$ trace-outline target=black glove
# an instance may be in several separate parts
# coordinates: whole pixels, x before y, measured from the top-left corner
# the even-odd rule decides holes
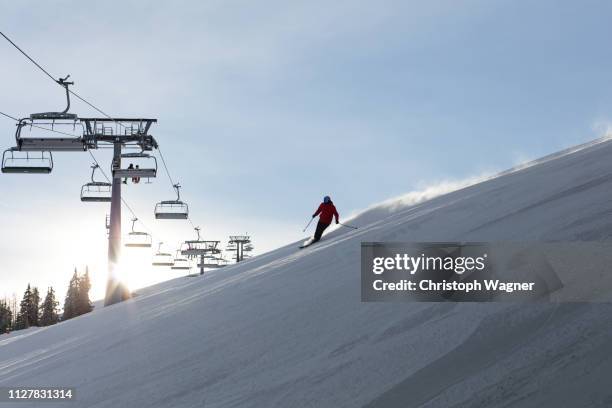
[[[336,219],[336,224],[339,224],[339,220]]]
[[[312,215],[312,218],[315,218],[316,216],[317,215]]]

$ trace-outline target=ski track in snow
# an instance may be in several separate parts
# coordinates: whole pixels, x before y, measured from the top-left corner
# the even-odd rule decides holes
[[[392,304],[360,302],[360,245],[362,241],[501,241],[578,240],[609,241],[612,236],[612,143],[602,139],[575,147],[437,197],[426,194],[427,201],[401,198],[368,209],[349,221],[361,229],[332,228],[321,242],[301,250],[298,242],[197,278],[180,278],[139,290],[133,299],[44,329],[35,329],[0,338],[0,386],[64,386],[76,388],[75,407],[428,407],[473,407],[612,406],[609,375],[612,370],[612,304],[532,304],[416,303]],[[44,403],[45,407],[66,407],[65,403]]]

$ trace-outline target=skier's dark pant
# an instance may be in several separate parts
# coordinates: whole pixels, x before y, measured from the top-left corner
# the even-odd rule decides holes
[[[317,225],[316,230],[314,236],[313,242],[316,242],[320,240],[323,233],[327,227],[329,227],[330,224],[322,223],[320,220]]]

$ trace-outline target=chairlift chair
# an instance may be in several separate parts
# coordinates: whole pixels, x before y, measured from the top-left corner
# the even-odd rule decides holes
[[[176,184],[173,186],[176,191],[177,195],[177,200],[172,200],[162,201],[156,204],[154,212],[156,219],[188,219],[188,204],[180,200],[180,184]]]
[[[66,90],[66,108],[61,112],[54,112],[32,113],[26,118],[20,119],[17,125],[16,134],[16,150],[23,151],[83,151],[87,150],[88,146],[81,135],[71,134],[61,131],[66,136],[56,137],[48,137],[48,133],[42,133],[38,134],[40,130],[50,131],[57,131],[57,128],[67,129],[72,128],[73,132],[78,125],[82,126],[76,114],[70,113],[68,111],[70,107],[70,96],[69,85],[73,85],[73,82],[68,82],[69,75],[65,78],[61,78],[55,81]],[[28,129],[35,134],[31,136],[23,136],[23,130]]]
[[[182,247],[181,254],[190,258],[194,258],[198,257],[201,259],[212,257],[216,255],[221,253],[221,251],[218,247],[219,241],[213,240],[202,240],[199,226],[194,228],[197,234],[197,239],[193,240],[188,240],[184,242]]]
[[[180,256],[181,252],[180,248],[177,252],[176,256],[173,261],[174,261],[174,265],[170,267],[173,270],[189,270],[191,269],[191,265],[188,259],[184,257]]]
[[[1,169],[2,173],[21,174],[50,174],[53,168],[53,160],[51,152],[47,151],[29,152],[20,152],[15,148],[4,151],[2,159],[2,165]]]
[[[156,253],[154,254],[152,264],[154,266],[173,266],[174,264],[174,260],[172,254],[163,252],[161,252],[161,246],[163,245],[163,241],[158,244],[158,249]]]
[[[135,223],[139,220],[136,218],[132,218],[132,230],[128,234],[127,239],[125,245],[126,247],[137,248],[148,248],[152,246],[152,239],[151,235],[146,232],[140,231],[135,231]]]
[[[82,186],[80,198],[82,202],[111,202],[112,196],[112,184],[107,182],[101,182],[95,181],[95,172],[99,167],[98,163],[94,163],[91,167],[92,168],[91,181]]]
[[[116,178],[147,178],[145,179],[155,178],[157,173],[157,162],[156,157],[142,152],[139,153],[127,153],[121,154],[121,159],[129,159],[130,163],[127,167],[123,167],[113,166],[113,177]]]
[[[204,262],[202,262],[198,263],[197,267],[200,268],[204,267],[205,268],[209,268],[216,269],[221,268],[227,266],[227,260],[222,257],[216,256],[207,256],[203,257]]]

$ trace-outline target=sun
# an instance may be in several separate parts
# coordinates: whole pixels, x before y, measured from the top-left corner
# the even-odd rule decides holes
[[[146,251],[131,251],[123,250],[121,256],[117,269],[115,273],[116,277],[131,290],[138,289],[152,284],[159,281],[159,277],[156,276],[151,265],[151,259],[150,254]]]

